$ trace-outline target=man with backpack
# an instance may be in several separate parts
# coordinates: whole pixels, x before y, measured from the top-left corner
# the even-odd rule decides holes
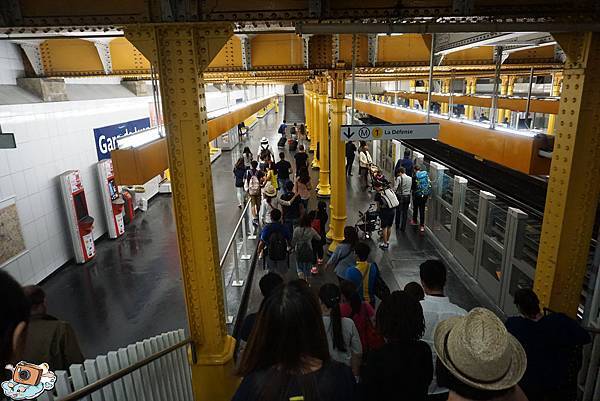
[[[254,220],[257,221],[258,219],[258,209],[260,205],[261,199],[261,184],[264,173],[258,169],[258,163],[255,159],[251,163],[251,168],[246,172],[245,181],[244,187],[251,201],[251,208]]]
[[[266,137],[262,137],[260,142],[260,146],[258,152],[258,156],[261,162],[260,166],[259,166],[262,171],[266,171],[271,161],[274,161],[274,156],[272,151],[269,145],[269,141]]]
[[[384,187],[381,182],[375,182],[374,184],[376,192],[374,199],[378,206],[378,210],[380,215],[382,234],[381,241],[378,246],[383,249],[389,249],[389,239],[391,232],[391,228],[393,224],[396,210],[399,204],[398,199],[392,189]]]
[[[400,231],[404,232],[406,228],[406,223],[408,215],[408,208],[410,204],[412,183],[412,177],[406,174],[406,171],[404,167],[400,167],[395,181],[396,196],[399,202],[399,206],[396,209],[395,225],[396,229],[400,229]]]
[[[419,166],[414,166],[415,176],[413,182],[413,224],[417,224],[417,212],[419,216],[419,229],[422,234],[425,230],[424,226],[425,224],[425,207],[432,188],[430,180],[426,171],[425,170],[421,170]]]
[[[286,225],[281,223],[282,213],[277,209],[273,209],[270,213],[272,222],[266,225],[262,230],[260,236],[260,241],[258,247],[258,253],[263,259],[263,263],[270,272],[275,272],[285,277],[289,266],[289,253],[288,248],[292,238],[291,232]]]
[[[370,304],[375,308],[375,297],[382,299],[385,295],[389,295],[389,289],[380,276],[380,272],[376,263],[367,261],[370,253],[370,248],[365,242],[359,242],[355,245],[356,263],[354,266],[348,268],[345,273],[345,280],[352,282],[356,288],[361,300]]]
[[[278,133],[284,136],[286,135],[287,125],[285,120],[284,119],[281,125],[280,125],[278,129]]]

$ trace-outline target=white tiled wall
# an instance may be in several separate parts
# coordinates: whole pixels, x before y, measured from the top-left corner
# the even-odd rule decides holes
[[[7,41],[0,41],[0,85],[16,85],[16,77],[24,77],[24,68],[21,59],[19,47],[16,45]]]
[[[28,252],[4,267],[23,284],[37,283],[46,277],[72,257],[71,243],[66,228],[66,219],[59,190],[57,176],[66,170],[77,169],[81,170],[90,215],[96,219],[94,235],[97,239],[106,229],[102,216],[102,206],[99,198],[96,167],[97,157],[92,129],[150,116],[148,103],[152,101],[151,97],[135,98],[0,106],[0,124],[4,132],[11,132],[15,134],[17,149],[0,149],[0,199],[16,196],[16,202]]]

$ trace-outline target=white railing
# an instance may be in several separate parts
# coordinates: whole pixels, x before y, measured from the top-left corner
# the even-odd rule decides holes
[[[85,360],[83,364],[75,364],[70,366],[68,371],[55,371],[57,379],[55,387],[52,391],[47,391],[36,399],[40,401],[71,401],[75,400],[96,401],[160,401],[164,400],[185,401],[193,401],[190,366],[188,352],[191,341],[185,338],[184,331],[180,329],[143,340],[92,359]],[[192,358],[194,354],[192,346]]]

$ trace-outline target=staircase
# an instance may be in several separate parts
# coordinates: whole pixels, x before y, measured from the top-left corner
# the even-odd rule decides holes
[[[303,94],[285,94],[284,109],[284,119],[288,124],[292,123],[305,123],[304,96]]]

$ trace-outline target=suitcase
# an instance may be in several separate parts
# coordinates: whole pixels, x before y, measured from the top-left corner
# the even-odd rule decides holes
[[[292,140],[289,144],[289,151],[292,152],[297,150],[298,142],[297,140]]]
[[[286,139],[283,135],[278,141],[277,146],[280,148],[284,148],[286,143]]]

